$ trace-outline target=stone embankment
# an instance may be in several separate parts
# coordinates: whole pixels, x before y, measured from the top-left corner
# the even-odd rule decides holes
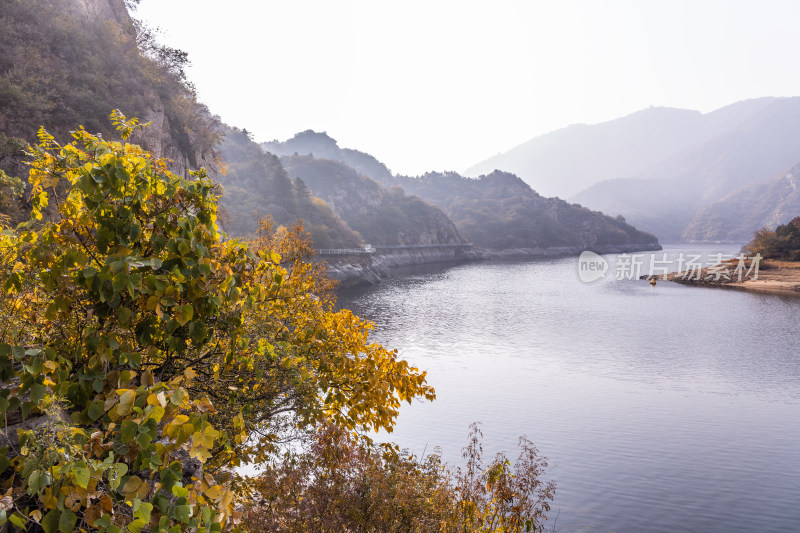
[[[633,252],[657,249],[661,249],[660,245],[615,245],[580,247],[521,248],[499,250],[477,249],[468,244],[445,244],[443,245],[414,245],[377,247],[368,249],[320,250],[319,259],[326,262],[328,274],[340,283],[340,287],[351,287],[378,283],[390,276],[397,269],[411,266],[442,263],[456,264],[471,261],[498,259],[552,258],[570,256],[577,256],[588,249],[600,254]]]

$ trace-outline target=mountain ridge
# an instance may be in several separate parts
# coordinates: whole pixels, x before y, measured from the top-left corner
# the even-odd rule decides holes
[[[800,97],[764,97],[734,103],[707,113],[673,108],[650,108],[614,120],[592,125],[573,125],[535,138],[478,165],[501,166],[508,161],[508,170],[527,165],[519,175],[541,193],[550,190],[573,191],[583,185],[587,186],[571,195],[560,193],[572,201],[609,214],[622,214],[633,224],[670,242],[696,239],[704,207],[743,187],[765,180],[794,166],[800,159]]]
[[[341,148],[326,132],[319,133],[307,130],[283,142],[262,143],[262,147],[280,154],[290,173],[297,170],[292,163],[326,165],[330,167],[326,175],[311,176],[307,170],[299,175],[333,207],[341,201],[327,192],[326,176],[331,181],[347,167],[357,174],[354,166],[358,165],[368,177],[390,190],[398,188],[438,207],[451,219],[461,237],[484,249],[538,250],[552,248],[574,249],[607,246],[658,248],[657,238],[637,230],[621,219],[615,219],[557,198],[543,198],[519,177],[509,173],[495,172],[476,178],[467,178],[455,172],[429,173],[416,178],[391,174],[388,168],[370,154]],[[334,157],[338,165],[322,162],[331,160],[324,157]],[[360,227],[351,220],[347,220],[356,230]],[[340,214],[354,207],[337,210]]]

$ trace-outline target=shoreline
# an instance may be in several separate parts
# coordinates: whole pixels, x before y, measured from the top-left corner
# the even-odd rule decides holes
[[[325,262],[328,275],[339,283],[339,288],[348,288],[377,284],[408,267],[439,264],[456,265],[472,262],[501,259],[551,259],[563,257],[579,256],[583,252],[588,250],[599,254],[603,254],[657,251],[662,249],[661,244],[645,244],[607,245],[580,247],[516,248],[499,250],[474,248],[466,250],[447,246],[405,250],[396,250],[378,253],[345,255],[334,260],[325,256],[318,256],[318,260]]]
[[[704,268],[700,271],[700,275],[695,278],[684,279],[680,278],[685,272],[672,273],[667,276],[667,280],[689,286],[711,287],[760,293],[800,297],[800,261],[763,260],[759,266],[757,279],[746,278],[739,282],[732,274],[731,279],[712,279],[714,274],[709,272],[709,268]],[[731,264],[731,271],[736,266]]]

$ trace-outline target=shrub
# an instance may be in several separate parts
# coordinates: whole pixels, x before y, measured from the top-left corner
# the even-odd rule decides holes
[[[313,531],[324,533],[346,531],[371,532],[507,532],[542,531],[555,493],[555,483],[542,480],[548,464],[529,440],[520,438],[521,454],[513,466],[503,453],[484,467],[482,460],[482,435],[476,424],[472,426],[469,444],[464,450],[465,468],[453,470],[444,465],[436,452],[421,459],[401,453],[396,447],[375,445],[355,438],[345,430],[326,424],[317,431],[309,448],[303,452],[288,452],[281,463],[262,473],[255,484],[261,501],[246,514],[245,523],[249,530],[256,532],[295,533]]]
[[[274,248],[224,240],[216,225],[215,187],[201,169],[188,180],[170,173],[165,163],[133,144],[107,141],[80,128],[73,133],[73,142],[62,147],[42,129],[30,165],[32,219],[16,228],[0,227],[0,411],[6,420],[25,422],[4,432],[5,447],[0,454],[0,481],[5,492],[0,509],[0,527],[9,520],[16,528],[70,531],[92,527],[106,531],[217,531],[234,528],[238,520],[236,505],[249,500],[249,486],[231,469],[243,463],[267,461],[285,427],[305,428],[329,420],[349,430],[392,428],[401,400],[435,397],[423,374],[368,338],[371,327],[346,310],[336,311],[320,289],[310,266],[300,260],[285,265]],[[114,120],[124,140],[139,126],[115,111]]]

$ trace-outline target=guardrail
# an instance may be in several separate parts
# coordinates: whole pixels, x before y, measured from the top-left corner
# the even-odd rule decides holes
[[[448,244],[431,244],[409,245],[372,245],[376,249],[408,249],[429,248],[452,247],[471,247],[473,243]]]
[[[352,249],[320,249],[316,251],[320,255],[342,255],[365,254],[372,254],[376,250],[369,250],[358,248]]]
[[[429,244],[407,245],[367,245],[362,248],[328,249],[320,249],[316,251],[320,255],[365,255],[372,254],[379,250],[417,249],[432,248],[468,248],[472,247],[472,243],[460,243],[458,244],[444,243],[442,244]]]

